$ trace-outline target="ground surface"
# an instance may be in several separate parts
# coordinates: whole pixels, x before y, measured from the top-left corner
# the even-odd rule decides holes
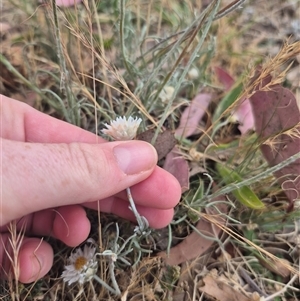
[[[150,255],[142,252],[142,257],[137,259],[139,251],[135,250],[126,257],[130,262],[139,261],[135,267],[118,266],[114,271],[122,296],[113,296],[95,282],[88,283],[82,288],[76,285],[69,287],[59,278],[71,250],[49,237],[56,252],[54,266],[49,275],[34,284],[26,285],[2,282],[3,300],[198,300],[242,301],[261,300],[288,301],[300,299],[299,260],[299,230],[300,224],[299,207],[288,210],[291,203],[271,172],[261,181],[252,181],[248,185],[268,208],[263,210],[252,209],[239,197],[222,189],[228,184],[217,170],[215,163],[225,162],[239,172],[242,178],[238,182],[257,176],[269,168],[257,145],[253,129],[244,135],[237,124],[231,120],[224,124],[233,109],[227,105],[219,122],[213,119],[225,95],[230,95],[234,102],[237,98],[228,87],[241,81],[245,92],[255,66],[271,66],[270,60],[278,55],[286,42],[296,47],[279,57],[283,59],[276,70],[272,70],[273,79],[291,64],[281,83],[295,95],[296,102],[300,103],[300,51],[297,43],[300,39],[300,2],[295,0],[283,1],[245,1],[241,8],[212,23],[202,45],[201,38],[210,19],[200,25],[200,33],[189,39],[194,33],[192,23],[212,1],[126,1],[125,17],[121,19],[118,1],[100,1],[59,10],[60,31],[67,68],[70,72],[69,86],[79,106],[73,111],[74,103],[64,97],[60,90],[61,67],[54,36],[53,14],[49,4],[39,4],[34,1],[4,1],[0,18],[1,52],[7,62],[0,62],[0,90],[3,94],[27,103],[48,114],[75,124],[96,133],[110,116],[143,111],[143,117],[148,119],[148,129],[155,129],[163,118],[163,130],[178,131],[184,110],[197,96],[201,100],[195,111],[204,106],[206,97],[210,99],[201,117],[196,117],[196,128],[191,135],[176,140],[177,151],[184,159],[178,167],[180,180],[184,191],[181,203],[176,209],[175,221],[170,228],[153,232],[151,238],[140,241],[141,247],[154,252]],[[102,233],[102,246],[108,245],[115,236],[115,222],[119,223],[121,237],[125,239],[133,232],[133,226],[113,216],[101,215]],[[162,137],[163,154],[159,164],[167,166],[165,157],[173,147],[174,138]],[[93,223],[91,237],[99,242],[98,215],[94,212],[88,212]],[[105,258],[100,258],[100,275],[107,283],[111,282]],[[166,38],[190,27],[190,34],[186,40],[177,35],[163,42]],[[215,183],[211,187],[209,178],[202,173],[210,174]],[[181,78],[182,73],[188,69],[194,71]],[[171,47],[176,41],[181,41],[173,52]],[[172,255],[166,260],[166,252],[170,247]],[[222,9],[232,1],[221,1]],[[123,37],[119,25],[124,21]],[[165,85],[161,85],[170,74],[170,79]],[[140,99],[142,106],[136,105]],[[159,43],[159,47],[150,50]],[[124,97],[124,93],[132,98]]]

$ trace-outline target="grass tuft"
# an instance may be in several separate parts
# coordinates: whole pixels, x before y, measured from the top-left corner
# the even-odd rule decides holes
[[[35,6],[37,2],[4,0],[1,24],[9,24],[9,29],[0,33],[2,46],[0,53],[0,83],[1,93],[25,102],[44,112],[97,134],[107,122],[119,115],[143,117],[142,131],[153,128],[155,134],[151,142],[155,143],[159,133],[167,129],[174,131],[177,127],[184,108],[200,93],[210,93],[214,99],[199,125],[199,132],[190,137],[177,140],[177,147],[190,166],[190,188],[182,196],[181,202],[175,209],[174,219],[168,228],[151,232],[151,236],[131,237],[135,226],[114,216],[87,211],[92,224],[91,237],[97,244],[99,267],[98,276],[109,286],[119,288],[122,297],[116,296],[95,281],[80,286],[75,283],[69,288],[60,277],[64,265],[72,250],[51,238],[47,238],[55,250],[54,266],[48,275],[35,283],[23,285],[10,278],[1,283],[2,300],[174,300],[183,300],[183,295],[189,296],[186,300],[208,300],[215,296],[203,291],[203,284],[212,274],[217,284],[221,277],[238,284],[239,289],[231,289],[232,299],[242,292],[244,296],[253,296],[262,300],[296,300],[300,298],[299,270],[299,242],[300,208],[288,213],[285,195],[272,174],[300,158],[299,153],[272,167],[268,167],[260,151],[260,143],[267,143],[276,149],[277,135],[262,142],[253,131],[241,136],[230,117],[242,100],[251,96],[255,88],[272,74],[272,81],[263,87],[267,91],[274,84],[288,85],[296,95],[300,89],[287,81],[288,76],[299,64],[300,42],[295,39],[296,33],[284,34],[278,15],[283,23],[287,15],[297,20],[295,1],[273,0],[272,4],[249,1],[206,1],[146,1],[135,0],[105,1],[85,0],[71,8],[58,8],[53,0]],[[163,255],[168,253],[193,233],[201,237],[205,251],[186,263],[170,266]],[[12,224],[9,229],[11,237],[6,246],[13,251],[9,261],[13,263],[13,275],[17,277],[18,253],[24,232]],[[266,206],[260,210],[254,210],[237,201],[234,191],[248,187]],[[237,83],[231,91],[226,91],[217,80],[213,71],[216,66],[220,66],[235,78]],[[225,164],[242,179],[233,183],[225,183],[218,174],[216,164]],[[277,37],[261,20],[266,13],[276,26]],[[296,126],[283,132],[292,139],[299,139],[299,130]],[[282,46],[275,54],[270,53],[270,44]],[[113,266],[110,261],[112,253],[119,256]],[[211,228],[199,228],[200,221]]]

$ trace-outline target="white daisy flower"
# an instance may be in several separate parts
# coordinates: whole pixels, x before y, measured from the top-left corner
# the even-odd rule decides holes
[[[102,132],[103,133],[110,136],[114,139],[118,141],[123,140],[131,140],[136,136],[137,130],[142,120],[141,118],[134,118],[130,116],[127,121],[125,116],[121,117],[117,117],[116,120],[112,120],[109,125],[105,123],[107,129],[103,129]],[[126,189],[130,205],[129,209],[130,208],[133,212],[137,220],[138,226],[135,232],[138,234],[143,235],[149,233],[145,231],[148,228],[149,224],[146,218],[140,215],[137,210],[131,195],[130,187]],[[113,260],[117,260],[113,256]]]
[[[75,282],[79,282],[81,285],[85,282],[90,281],[95,275],[98,269],[98,263],[96,260],[95,254],[96,248],[85,245],[83,251],[80,247],[73,253],[71,254],[68,260],[69,265],[66,265],[64,270],[61,276],[63,278],[64,282],[68,282],[69,285]]]
[[[130,116],[127,121],[125,116],[121,117],[117,117],[116,120],[112,120],[109,125],[105,123],[105,126],[108,128],[102,130],[103,133],[112,137],[113,139],[118,140],[129,140],[133,139],[136,135],[137,130],[142,120],[141,118],[134,118]]]

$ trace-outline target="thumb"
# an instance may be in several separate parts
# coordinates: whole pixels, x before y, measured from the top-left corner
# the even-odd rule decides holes
[[[157,161],[157,155],[155,149],[148,143],[141,141],[129,141],[109,142],[98,144],[73,143],[67,144],[45,144],[19,142],[3,139],[1,142],[2,168],[0,169],[2,181],[2,200],[0,214],[0,226],[10,221],[28,214],[48,208],[94,201],[113,195],[147,178],[153,171]]]

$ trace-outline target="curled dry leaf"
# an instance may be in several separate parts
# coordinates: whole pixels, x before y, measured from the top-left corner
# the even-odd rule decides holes
[[[198,222],[196,227],[198,231],[202,233],[207,237],[211,237],[211,239],[206,238],[200,235],[194,231],[189,235],[180,243],[174,247],[170,249],[169,255],[165,251],[157,254],[162,257],[168,265],[178,265],[186,261],[192,260],[198,257],[208,250],[212,245],[216,237],[220,236],[221,228],[216,225],[212,222],[203,216]],[[211,216],[213,220],[217,223],[221,225],[225,225],[226,220],[220,216],[220,212],[225,214],[228,210],[227,205],[223,203],[220,203],[215,206],[218,207],[218,211],[212,207],[206,208],[206,212],[207,216]],[[212,199],[211,202],[220,201],[220,195],[217,199]],[[223,200],[225,203],[225,196]]]
[[[247,296],[240,291],[237,289],[239,288],[232,285],[232,281],[230,279],[226,279],[225,276],[221,277],[217,275],[218,274],[214,275],[212,273],[208,273],[201,281],[201,285],[199,282],[198,287],[200,291],[205,293],[215,300],[228,301],[252,301],[253,299],[252,298]]]
[[[295,97],[291,91],[279,85],[271,86],[268,90],[263,88],[271,81],[270,77],[264,80],[260,87],[256,87],[256,92],[252,95],[250,99],[253,109],[256,131],[261,138],[263,142],[261,146],[261,151],[271,167],[276,165],[287,159],[300,151],[300,114]],[[298,160],[276,172],[275,175],[278,179],[290,202],[289,210],[292,210],[294,201],[300,197],[300,158]]]
[[[184,138],[188,137],[194,134],[198,133],[200,120],[201,120],[206,112],[208,106],[212,99],[212,95],[208,94],[200,93],[192,100],[190,104],[183,112],[180,119],[180,123],[178,127],[175,132],[175,136],[179,138],[183,137]]]
[[[176,147],[174,147],[172,151],[167,154],[169,155],[167,155],[164,163],[163,168],[173,175],[179,182],[181,186],[182,192],[182,193],[188,190],[189,188],[189,166],[187,161],[180,155],[180,150]]]

